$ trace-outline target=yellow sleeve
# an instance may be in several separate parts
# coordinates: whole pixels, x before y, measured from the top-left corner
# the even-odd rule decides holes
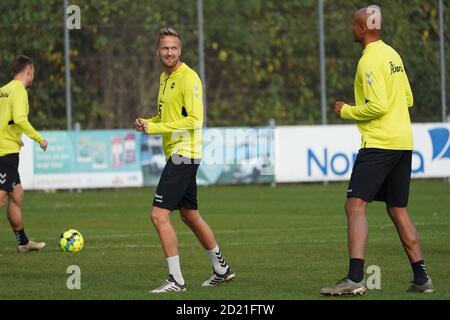
[[[202,85],[200,80],[196,74],[191,74],[186,80],[183,85],[182,92],[184,102],[184,106],[186,110],[187,116],[178,121],[166,123],[156,123],[149,125],[146,133],[151,134],[161,134],[172,133],[179,130],[190,130],[201,129],[203,124],[203,108]]]
[[[28,109],[29,111],[28,102],[28,97],[27,93],[25,89],[17,89],[12,92],[12,113],[14,124],[24,133],[30,138],[34,140],[39,143],[43,141],[43,137],[38,133],[30,123],[28,119]]]
[[[414,99],[412,91],[408,77],[406,71],[404,73],[404,79],[406,91],[406,97],[407,105],[410,109],[414,104]]]
[[[139,118],[145,123],[157,123],[161,122],[161,119],[159,115],[155,116],[151,118],[147,119]]]
[[[376,66],[371,66],[368,62],[362,61],[358,64],[357,76],[363,84],[363,91],[361,96],[365,96],[365,103],[357,106],[344,105],[341,111],[341,118],[351,120],[362,121],[366,121],[378,118],[382,116],[388,112],[389,105],[388,104],[388,97],[386,83],[384,77],[383,70]]]

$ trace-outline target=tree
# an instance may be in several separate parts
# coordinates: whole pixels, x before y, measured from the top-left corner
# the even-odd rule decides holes
[[[320,123],[320,87],[317,0],[245,0],[204,0],[206,66],[206,81],[209,126],[229,126],[266,125],[271,117],[280,125]],[[136,115],[150,116],[155,113],[159,78],[162,69],[156,55],[156,37],[161,26],[173,25],[183,36],[183,60],[198,71],[198,42],[196,0],[84,0],[79,3],[81,11],[81,30],[71,30],[71,62],[73,102],[73,118],[85,129],[129,128]],[[32,120],[39,129],[66,129],[63,5],[61,0],[1,0],[0,5],[2,16],[0,23],[0,79],[3,84],[10,80],[9,63],[19,53],[29,54],[35,61],[37,70],[36,82],[30,92]],[[437,0],[418,0],[398,1],[378,0],[386,19],[382,38],[397,49],[403,58],[415,94],[415,106],[412,110],[412,121],[440,121],[439,33]],[[359,0],[330,0],[325,2],[328,105],[330,109],[336,99],[353,100],[353,83],[356,66],[363,49],[352,41],[351,20],[354,11],[368,4]],[[446,61],[450,66],[450,30],[446,31]],[[450,2],[444,1],[446,18],[448,22]],[[327,118],[331,122],[336,121],[330,111]],[[449,67],[446,78],[450,79]]]

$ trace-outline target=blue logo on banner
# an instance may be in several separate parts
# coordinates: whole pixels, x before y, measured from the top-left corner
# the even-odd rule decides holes
[[[329,154],[329,151],[326,147],[323,151],[323,157],[318,156],[320,153],[315,153],[313,149],[308,149],[307,159],[308,169],[308,176],[313,176],[313,167],[317,167],[324,176],[327,176],[331,174],[338,176],[343,176],[350,173],[356,158],[357,153],[347,154],[340,152],[333,154]]]
[[[441,159],[450,159],[450,131],[446,128],[438,128],[429,130],[429,133],[432,141],[433,151],[433,155],[432,159],[434,160],[438,158]]]

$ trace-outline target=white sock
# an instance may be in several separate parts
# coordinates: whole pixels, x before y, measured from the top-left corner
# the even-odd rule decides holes
[[[179,284],[184,286],[185,282],[181,272],[180,264],[179,260],[179,256],[174,256],[166,259],[168,264],[169,272],[169,274],[173,276],[174,280]]]
[[[211,250],[206,250],[208,254],[210,257],[215,272],[221,275],[225,274],[228,268],[228,266],[225,261],[222,255],[222,253],[218,246]]]

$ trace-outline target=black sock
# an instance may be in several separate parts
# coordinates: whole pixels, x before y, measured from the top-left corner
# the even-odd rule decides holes
[[[22,229],[18,231],[14,231],[16,236],[17,244],[20,245],[24,245],[28,244],[29,240],[26,235],[23,227]]]
[[[424,260],[421,260],[411,264],[413,270],[414,276],[414,283],[418,285],[422,285],[426,283],[428,279],[428,275],[427,274],[425,265]]]
[[[348,277],[351,281],[359,283],[360,282],[364,279],[364,260],[362,259],[350,259]]]

